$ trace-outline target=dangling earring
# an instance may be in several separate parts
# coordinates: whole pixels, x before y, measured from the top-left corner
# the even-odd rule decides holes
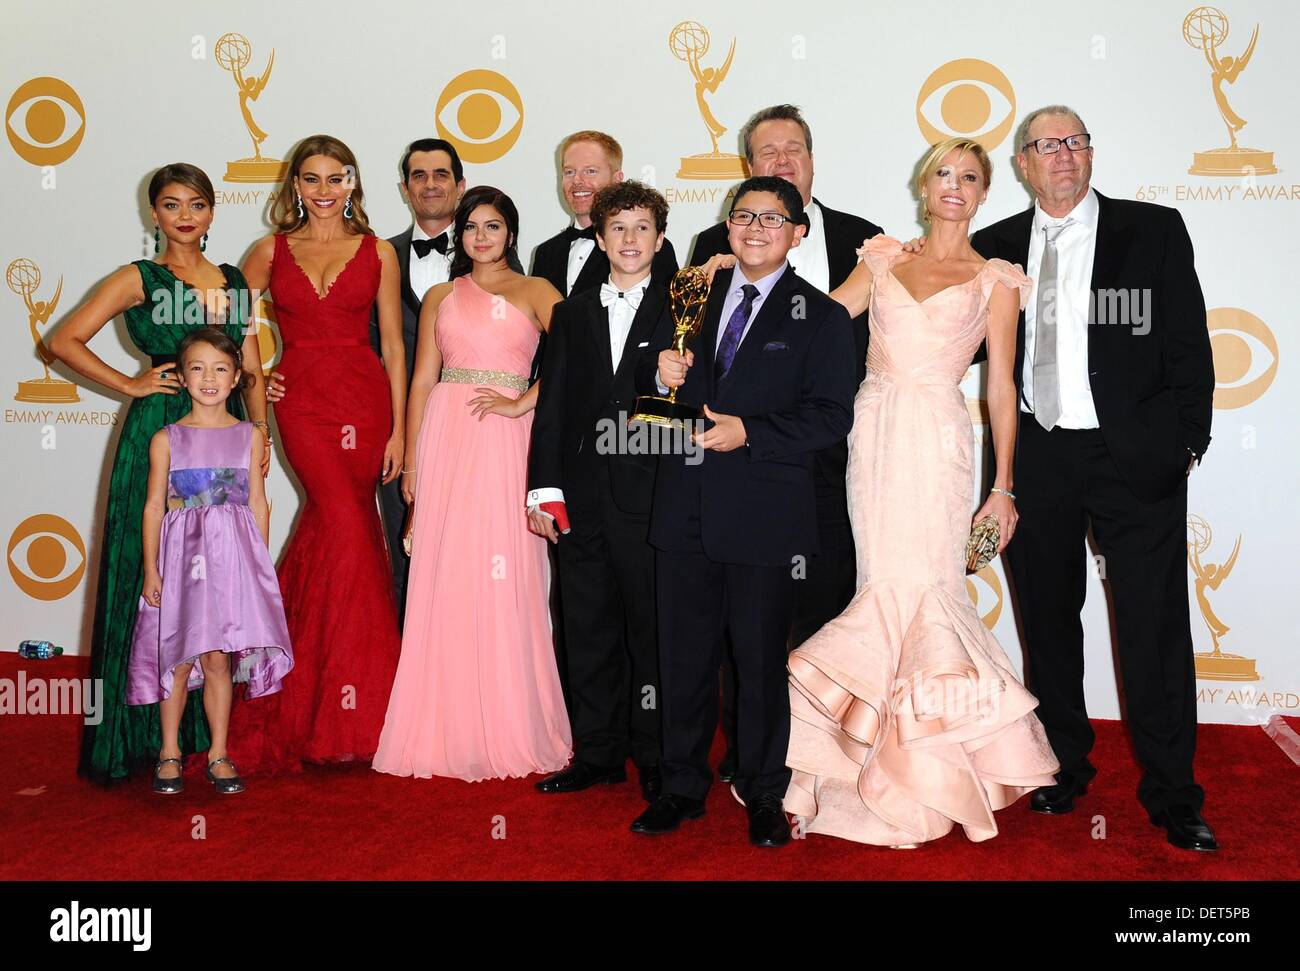
[[[159,228],[156,224],[154,235],[154,253],[158,254],[160,250],[160,237]]]
[[[298,220],[302,220],[305,217],[305,213],[301,195],[297,194],[296,208]]]
[[[201,252],[205,252],[208,238],[208,234],[206,232],[201,240],[200,249]]]
[[[345,218],[350,219],[353,217],[352,197],[349,195],[345,203],[344,214]]]

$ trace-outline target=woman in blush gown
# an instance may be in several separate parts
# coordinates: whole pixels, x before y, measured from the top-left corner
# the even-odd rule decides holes
[[[917,183],[932,227],[922,253],[908,255],[897,240],[877,235],[859,251],[863,261],[834,295],[855,315],[870,307],[868,374],[856,398],[848,470],[849,508],[858,555],[858,590],[846,610],[790,655],[791,736],[787,760],[794,773],[784,802],[787,811],[804,818],[803,831],[906,848],[944,836],[958,823],[973,842],[996,836],[995,813],[1038,786],[1053,784],[1058,765],[1034,712],[1038,701],[1019,683],[1005,653],[977,615],[965,589],[965,548],[972,524],[973,436],[960,383],[982,339],[989,347],[988,397],[997,464],[994,487],[974,520],[993,514],[1000,524],[999,552],[1013,536],[1016,520],[1011,472],[1016,426],[1016,398],[1013,377],[1017,316],[1031,284],[1020,268],[1001,260],[982,261],[968,242],[969,222],[986,195],[992,166],[978,142],[954,138],[933,147]]]
[[[271,291],[284,352],[277,367],[285,390],[274,411],[286,458],[307,496],[279,567],[279,579],[296,663],[280,694],[237,702],[231,716],[232,755],[243,773],[301,771],[304,763],[368,761],[375,752],[400,648],[390,563],[376,506],[376,486],[399,475],[404,447],[405,362],[400,327],[399,273],[395,251],[368,228],[355,158],[345,144],[327,135],[306,138],[295,150],[274,211],[282,231],[261,241],[248,257],[245,272],[252,288]],[[369,321],[373,307],[378,309],[382,364],[369,345]]]
[[[488,186],[467,191],[454,218],[451,282],[433,287],[423,300],[407,423],[408,468],[403,475],[403,493],[414,506],[408,533],[412,558],[400,662],[373,768],[384,773],[415,777],[447,776],[473,781],[559,771],[570,758],[571,736],[549,627],[547,541],[529,532],[525,508],[527,452],[538,387],[527,385],[531,362],[560,294],[547,282],[511,270],[519,219],[510,197]]]

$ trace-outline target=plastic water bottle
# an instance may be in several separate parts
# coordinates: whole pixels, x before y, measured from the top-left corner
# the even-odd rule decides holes
[[[47,659],[61,655],[63,651],[62,647],[56,646],[46,640],[29,640],[21,641],[18,650],[19,657],[30,659]]]

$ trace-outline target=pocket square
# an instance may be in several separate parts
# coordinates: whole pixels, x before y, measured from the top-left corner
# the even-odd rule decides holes
[[[638,349],[647,347],[650,342],[646,341],[647,342],[642,342],[637,345]]]
[[[788,346],[787,343],[780,341],[773,341],[765,344],[763,347],[763,352],[776,351],[781,351],[788,350]]]

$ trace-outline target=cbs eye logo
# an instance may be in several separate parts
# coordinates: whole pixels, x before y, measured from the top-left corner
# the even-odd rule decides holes
[[[1207,315],[1216,381],[1213,402],[1214,409],[1237,409],[1253,403],[1267,391],[1276,376],[1279,354],[1276,337],[1262,320],[1247,311],[1237,308],[1214,308]]]
[[[1008,78],[994,65],[982,60],[967,58],[951,61],[939,67],[924,82],[917,98],[916,117],[920,131],[930,145],[951,137],[967,137],[979,142],[989,153],[1006,138],[1014,124],[1016,107],[1014,90]]]
[[[50,514],[38,514],[25,520],[15,528],[8,545],[7,557],[10,573],[17,586],[32,598],[45,601],[58,600],[70,594],[82,580],[86,566],[86,548],[76,529],[63,518]]]
[[[5,114],[5,126],[9,141],[15,152],[26,161],[36,166],[57,165],[69,159],[79,148],[85,132],[85,111],[80,97],[70,85],[54,77],[37,77],[19,86],[10,99]]]
[[[1000,578],[990,563],[976,573],[965,577],[966,593],[987,629],[992,630],[999,619],[1003,603],[1003,592]]]
[[[512,83],[502,75],[486,69],[475,69],[461,74],[448,83],[439,97],[435,109],[435,123],[439,135],[454,144],[463,161],[474,163],[487,163],[503,157],[516,143],[523,125],[523,106],[519,93]]]
[[[277,332],[276,315],[272,301],[265,294],[253,306],[249,322],[255,329],[264,376],[269,377],[276,363],[279,350],[279,341]]]

